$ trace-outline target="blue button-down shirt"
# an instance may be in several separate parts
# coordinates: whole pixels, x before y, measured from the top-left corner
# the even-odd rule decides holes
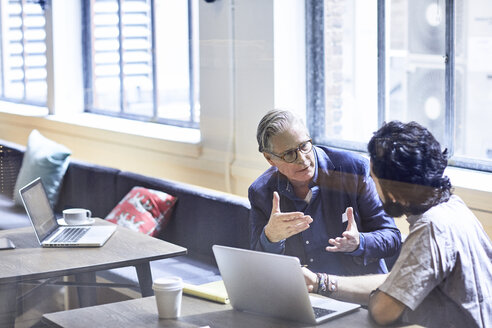
[[[249,188],[249,198],[251,205],[250,223],[251,229],[251,249],[296,256],[313,271],[344,275],[355,275],[371,273],[386,273],[387,269],[383,258],[396,254],[401,245],[401,236],[392,219],[384,212],[373,181],[369,175],[368,160],[352,153],[323,147],[313,147],[316,163],[315,174],[310,184],[311,198],[307,201],[296,196],[290,181],[273,166],[260,176]],[[310,228],[285,240],[275,243],[270,242],[263,231],[271,215],[273,193],[276,190],[280,196],[280,208],[282,212],[301,211],[313,218]],[[340,237],[347,227],[347,221],[342,219],[342,215],[350,205],[354,210],[354,215],[360,235],[360,244],[358,249],[350,253],[332,253],[325,250],[330,238]]]

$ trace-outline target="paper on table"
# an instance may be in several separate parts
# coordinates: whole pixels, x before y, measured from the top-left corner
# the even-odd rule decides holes
[[[229,304],[229,300],[227,292],[224,284],[222,280],[218,280],[220,281],[216,281],[200,285],[195,285],[184,283],[183,292],[186,294],[195,296],[214,301],[220,303],[225,304]]]

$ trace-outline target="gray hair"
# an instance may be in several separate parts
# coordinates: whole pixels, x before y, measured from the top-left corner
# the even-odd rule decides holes
[[[303,129],[308,133],[307,129],[304,124],[301,118],[293,113],[287,110],[274,109],[267,112],[264,116],[260,121],[257,128],[257,135],[256,135],[259,147],[259,152],[271,151],[271,146],[270,142],[270,138],[283,132],[288,128],[296,124]]]

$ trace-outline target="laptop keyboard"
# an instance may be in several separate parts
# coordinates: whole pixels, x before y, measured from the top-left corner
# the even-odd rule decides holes
[[[58,243],[59,242],[65,243],[70,242],[77,242],[89,229],[90,228],[71,227],[69,228],[65,228],[52,242]]]
[[[334,310],[324,309],[326,308],[313,307],[314,312],[315,316],[315,318],[318,318],[329,314],[335,312]]]

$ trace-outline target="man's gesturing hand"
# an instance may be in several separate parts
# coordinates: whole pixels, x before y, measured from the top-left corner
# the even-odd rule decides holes
[[[343,237],[338,237],[334,239],[329,239],[329,243],[334,246],[327,246],[325,251],[332,252],[352,252],[356,250],[359,246],[359,234],[353,213],[353,207],[348,207],[346,212],[348,221],[347,229],[342,234]]]
[[[273,192],[273,197],[272,212],[268,223],[265,227],[265,232],[266,236],[270,242],[278,242],[289,237],[305,230],[309,228],[309,224],[314,220],[309,215],[305,215],[301,212],[292,212],[282,213],[280,210],[280,198],[277,192]]]

